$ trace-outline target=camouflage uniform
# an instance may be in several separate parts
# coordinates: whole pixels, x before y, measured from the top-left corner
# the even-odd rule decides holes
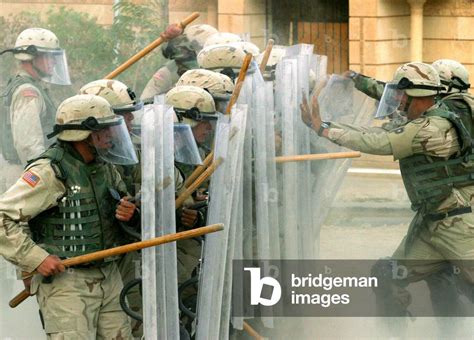
[[[35,80],[25,72],[21,71],[16,77],[10,80],[9,84],[3,94],[4,104],[4,114],[1,118],[1,139],[2,153],[3,157],[6,162],[2,162],[2,183],[0,183],[0,193],[4,192],[9,187],[16,181],[18,175],[22,170],[27,160],[32,159],[40,155],[50,143],[46,138],[46,134],[52,131],[52,127],[54,123],[55,106],[46,89],[41,82]]]
[[[169,41],[164,44],[162,50],[164,57],[170,60],[154,74],[145,87],[140,98],[143,100],[149,99],[153,99],[154,96],[166,93],[174,86],[182,74],[191,69],[197,69],[199,66],[196,60],[196,55],[202,48],[206,40],[212,35],[218,31],[210,25],[201,24],[186,27],[184,34]]]
[[[168,104],[173,106],[177,115],[182,122],[189,125],[193,128],[198,126],[198,124],[206,124],[206,121],[217,119],[216,107],[211,90],[207,91],[198,86],[190,85],[179,85],[168,92],[166,98]],[[201,257],[201,245],[196,239],[177,241],[178,263],[178,282],[182,283],[190,278]],[[207,204],[200,209],[193,209],[193,205],[200,202],[190,198],[185,202],[184,207],[189,209],[198,211],[198,219],[195,226],[203,225],[205,222],[205,214],[207,210]],[[194,167],[190,165],[178,164],[179,169],[188,177],[193,171]],[[189,228],[180,224],[181,218],[181,211],[177,210],[177,226],[183,228]],[[204,149],[201,145],[199,151],[202,159],[204,159],[206,154],[209,150]],[[224,86],[220,90],[225,91]],[[211,79],[209,79],[208,86],[211,82]],[[198,113],[194,112],[196,108]],[[202,77],[198,76],[197,80]],[[200,80],[199,83],[204,83]]]
[[[457,93],[453,94],[444,95],[441,100],[446,106],[450,111],[454,112],[460,116],[464,124],[470,133],[474,136],[473,112],[472,111],[474,107],[474,97],[468,93]]]
[[[101,130],[113,125],[126,130],[123,120],[113,115],[110,105],[105,99],[90,94],[68,98],[58,109],[54,131],[60,141],[30,163],[21,177],[0,199],[0,254],[7,260],[26,272],[31,272],[38,268],[51,253],[61,258],[70,258],[113,247],[120,244],[120,232],[115,217],[117,205],[109,190],[114,189],[122,197],[126,195],[126,188],[115,167],[101,159],[108,159],[101,144],[97,144],[95,152],[99,153],[98,148],[102,150],[101,158],[96,158],[92,149],[98,139],[105,143],[104,138],[110,138],[107,144],[120,145],[120,141],[113,139],[116,134]],[[103,260],[73,267],[66,272],[45,278],[38,274],[33,277],[30,291],[37,296],[43,323],[48,338],[55,339],[72,338],[89,339],[93,338],[132,339],[129,321],[119,304],[119,295],[122,288],[122,282],[114,257]],[[70,142],[78,142],[89,150],[85,157],[93,157],[86,162],[83,157]],[[21,229],[20,223],[29,223],[31,237]],[[89,129],[91,119],[96,121],[94,133]],[[118,146],[109,156],[122,155]],[[98,120],[107,121],[109,125],[102,124]],[[91,136],[89,144],[84,141]],[[131,142],[123,139],[125,145]],[[131,162],[136,161],[132,154]]]
[[[143,100],[148,99],[152,99],[156,95],[163,94],[167,92],[175,85],[181,75],[178,72],[178,64],[173,60],[168,62],[156,72],[153,76],[148,82],[140,98]]]
[[[409,232],[393,255],[393,259],[424,260],[419,266],[413,266],[411,262],[407,264],[409,271],[407,280],[411,282],[424,279],[444,268],[447,259],[459,265],[464,277],[472,286],[474,282],[474,267],[468,263],[460,263],[461,260],[474,260],[474,214],[466,213],[433,221],[429,219],[428,214],[442,213],[460,208],[469,207],[474,193],[474,185],[468,184],[461,187],[453,188],[451,193],[442,201],[438,204],[429,208],[417,209],[417,214],[411,224]],[[428,110],[423,117],[412,121],[392,131],[378,131],[374,132],[370,130],[331,124],[327,137],[336,144],[366,153],[382,155],[393,155],[396,160],[414,159],[418,155],[446,159],[459,154],[460,146],[457,133],[451,122],[439,116],[444,111],[437,105]],[[406,183],[408,193],[412,190]],[[402,175],[406,181],[402,165]]]
[[[130,337],[130,327],[128,319],[121,309],[118,298],[123,285],[116,265],[114,261],[100,264],[92,264],[88,267],[78,267],[55,276],[51,282],[38,275],[34,276],[31,287],[31,294],[36,293],[48,338],[55,339],[71,336],[86,339],[94,338],[95,334],[99,337],[121,339]],[[28,166],[23,175],[0,199],[0,211],[2,212],[0,220],[0,248],[3,256],[26,272],[33,272],[49,254],[56,247],[44,244],[42,237],[33,236],[34,241],[19,228],[19,222],[29,222],[33,235],[38,235],[43,215],[57,209],[58,205],[64,198],[74,194],[67,186],[74,187],[76,174],[69,173],[67,182],[58,179],[57,169],[52,167],[50,159],[39,159]],[[125,187],[114,167],[100,162],[85,164],[71,146],[63,145],[65,151],[74,157],[77,165],[91,174],[88,180],[93,184],[97,180],[104,181],[121,192],[125,192]],[[111,202],[111,197],[107,195],[103,197],[96,197],[97,202],[101,202],[102,213],[112,218],[115,207],[107,202]],[[108,242],[117,242],[116,231],[109,229]],[[95,178],[95,171],[103,174],[105,169],[108,178]],[[115,228],[111,224],[108,228]]]

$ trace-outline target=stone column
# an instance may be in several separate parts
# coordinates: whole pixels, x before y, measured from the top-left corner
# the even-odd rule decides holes
[[[421,62],[423,59],[423,7],[426,1],[427,0],[407,0],[411,7],[411,32],[410,34],[411,38],[410,42],[411,54],[410,52],[411,60],[409,61],[417,61]]]
[[[216,28],[218,28],[218,0],[208,0],[208,8],[207,6],[208,18],[207,23],[212,26]]]

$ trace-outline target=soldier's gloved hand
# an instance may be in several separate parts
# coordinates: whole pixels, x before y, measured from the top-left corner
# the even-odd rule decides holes
[[[181,224],[185,227],[190,228],[194,227],[198,220],[198,211],[196,210],[188,209],[184,208],[182,209],[181,220]]]
[[[40,274],[46,277],[52,275],[65,271],[65,268],[61,261],[61,260],[58,256],[54,255],[49,255],[43,261],[36,269]]]
[[[169,25],[168,26],[165,31],[161,34],[161,37],[165,40],[169,40],[175,38],[183,33],[183,28],[178,24],[174,23]]]
[[[127,197],[123,197],[120,201],[119,205],[117,207],[115,217],[119,220],[125,222],[127,222],[131,220],[134,214],[136,209],[136,205],[135,204],[128,201],[131,198]]]

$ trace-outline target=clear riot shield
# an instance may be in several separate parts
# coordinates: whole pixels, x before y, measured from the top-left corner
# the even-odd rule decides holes
[[[300,118],[300,111],[299,106],[302,101],[303,97],[309,98],[310,86],[314,86],[321,78],[320,74],[325,72],[324,56],[313,55],[313,45],[302,44],[293,46],[287,48],[286,55],[282,62],[277,66],[276,79],[275,106],[281,121],[280,125],[282,141],[281,155],[290,155],[307,154],[311,153],[311,130],[304,125]],[[297,258],[310,259],[316,257],[316,246],[318,238],[314,231],[313,208],[319,202],[307,199],[312,196],[311,186],[307,184],[312,182],[311,163],[307,162],[299,162],[297,163],[285,163],[278,166],[280,201],[279,217],[280,227],[283,238],[281,253],[283,258]]]
[[[276,74],[276,97],[279,98],[277,104],[280,110],[282,132],[282,144],[281,151],[282,155],[297,155],[296,133],[294,126],[296,125],[297,113],[296,108],[298,104],[297,99],[298,83],[297,60],[285,58],[277,65]],[[297,190],[297,164],[293,163],[283,163],[280,168],[280,179],[279,177],[281,191],[280,200],[280,231],[283,237],[281,252],[283,259],[298,259],[298,239]]]
[[[328,160],[312,162],[311,166],[313,177],[311,184],[312,188],[312,193],[311,198],[313,202],[319,202],[313,206],[314,235],[318,236],[320,231],[321,226],[326,218],[333,201],[347,171],[351,164],[351,159],[341,159],[339,160]],[[335,115],[335,122],[344,124],[352,124],[360,126],[367,126],[373,117],[376,107],[376,102],[371,98],[358,91],[352,87],[348,87],[348,90],[341,95],[349,97],[352,104],[351,109],[346,111],[344,115]],[[339,152],[347,150],[313,133],[311,136],[311,152],[316,153]],[[337,94],[331,92],[333,88],[322,89],[329,98]],[[334,102],[339,99],[333,97]]]
[[[206,235],[203,250],[203,261],[199,281],[197,312],[197,317],[198,321],[196,335],[196,339],[206,339],[210,338],[210,334],[218,334],[220,323],[210,317],[216,313],[213,309],[220,309],[220,306],[215,303],[218,294],[217,290],[220,268],[224,266],[222,256],[225,250],[225,246],[228,233],[228,225],[225,225],[224,230],[218,233]],[[213,174],[211,178],[209,194],[212,198],[209,203],[207,223],[224,223],[229,205],[229,200],[228,189],[226,179],[225,167],[222,164]],[[218,120],[216,128],[214,155],[214,159],[224,159],[227,157],[230,126],[229,116],[221,116]]]
[[[232,122],[229,122],[229,117],[221,117],[217,126],[215,148],[215,159],[223,158],[224,162],[211,177],[210,194],[211,198],[208,215],[208,223],[224,223],[225,227],[224,231],[206,236],[203,266],[201,273],[198,297],[198,316],[197,339],[227,339],[229,334],[231,283],[232,260],[234,256],[237,228],[241,227],[237,213],[239,209],[241,188],[242,154],[247,111],[245,107],[239,107],[233,111]]]
[[[232,203],[229,220],[229,234],[227,248],[226,266],[224,273],[224,277],[220,334],[219,339],[226,339],[230,333],[229,328],[231,323],[232,289],[233,276],[232,275],[232,262],[235,257],[236,249],[242,248],[242,245],[237,243],[237,236],[240,232],[242,228],[241,219],[240,217],[242,213],[241,204],[243,197],[242,183],[243,179],[243,148],[245,135],[244,133],[248,115],[247,106],[237,106],[232,112],[231,133],[229,137],[229,150],[236,150],[238,155],[228,155],[228,160],[226,170],[233,177],[232,190]],[[235,321],[234,327],[242,329],[240,325],[244,320],[240,318]]]
[[[336,74],[332,74],[323,90],[321,92],[318,97],[318,101],[320,108],[321,117],[323,121],[338,121],[339,117],[353,114],[354,98],[353,99],[354,87],[354,82],[349,78]]]
[[[265,85],[265,126],[267,165],[268,186],[264,199],[268,202],[270,233],[270,245],[271,243],[270,256],[271,259],[280,259],[280,238],[278,208],[279,197],[278,192],[277,178],[276,163],[272,161],[276,154],[276,148],[275,143],[276,139],[275,128],[274,82],[266,82]]]
[[[254,259],[254,249],[256,246],[256,241],[254,238],[255,222],[253,217],[254,215],[253,175],[252,165],[253,167],[252,139],[251,110],[251,102],[253,87],[252,82],[247,79],[244,83],[238,100],[239,104],[247,105],[249,118],[245,128],[245,136],[243,154],[243,217],[242,242],[241,248],[242,246],[243,259]]]
[[[142,124],[142,240],[176,232],[175,223],[175,205],[173,130],[173,108],[164,105],[155,104],[145,111]],[[178,301],[176,243],[170,243],[161,246],[145,249],[142,253],[142,261],[144,332],[145,338],[179,339],[179,318]]]

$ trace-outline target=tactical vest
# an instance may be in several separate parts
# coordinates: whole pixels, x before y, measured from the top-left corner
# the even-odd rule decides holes
[[[443,158],[435,157],[419,154],[400,159],[400,168],[404,184],[411,202],[413,210],[417,211],[421,209],[425,213],[431,213],[435,212],[440,203],[451,195],[453,188],[459,188],[471,185],[474,185],[474,156],[472,150],[471,136],[458,116],[451,112],[439,108],[426,113],[425,116],[430,117],[435,116],[447,119],[452,123],[457,132],[461,148],[460,155],[453,155],[450,159],[446,160]]]
[[[111,164],[96,162],[86,164],[72,155],[76,151],[70,146],[63,143],[53,145],[37,159],[49,159],[58,179],[62,181],[66,188],[66,193],[58,202],[58,206],[47,210],[35,217],[29,222],[34,241],[39,244],[50,253],[55,254],[62,258],[67,258],[82,255],[116,246],[119,242],[118,227],[114,216],[117,203],[110,194],[110,189],[117,189],[114,185],[113,171],[115,170]]]
[[[42,88],[41,84],[33,79],[33,78],[21,75],[17,75],[16,77],[9,80],[6,88],[1,95],[3,98],[3,106],[0,115],[0,151],[5,159],[10,162],[20,164],[20,160],[14,146],[12,132],[10,109],[13,95],[16,89],[23,84],[32,84],[39,92],[45,103],[45,110],[40,115],[40,120],[43,131],[45,134],[44,139],[45,145],[51,144],[46,138],[46,134],[53,130],[56,107],[47,90]]]
[[[449,110],[459,115],[464,124],[473,137],[474,135],[474,98],[471,94],[467,93],[454,93],[443,97],[441,101],[449,108]]]

